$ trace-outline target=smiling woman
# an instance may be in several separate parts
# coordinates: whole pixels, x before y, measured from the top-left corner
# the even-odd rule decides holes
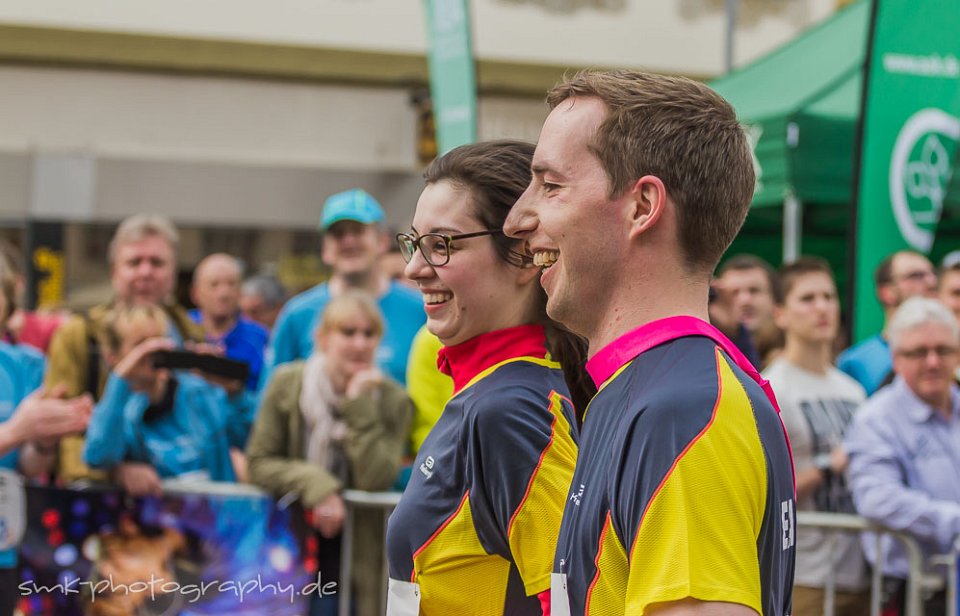
[[[591,392],[582,387],[582,343],[547,318],[538,269],[519,241],[506,237],[501,230],[508,213],[529,182],[533,145],[516,141],[497,141],[459,147],[431,164],[424,173],[427,184],[418,202],[410,232],[396,237],[407,264],[405,272],[423,294],[429,330],[443,342],[439,366],[454,379],[454,395],[420,449],[405,495],[389,522],[387,544],[391,591],[387,614],[428,613],[459,614],[541,614],[549,594],[549,575],[562,511],[576,459],[576,415],[572,401],[587,400]]]

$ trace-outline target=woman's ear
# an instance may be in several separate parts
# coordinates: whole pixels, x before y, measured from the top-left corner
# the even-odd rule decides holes
[[[629,191],[631,208],[630,213],[630,236],[632,240],[653,228],[660,219],[667,205],[667,196],[666,189],[661,179],[652,175],[647,175],[640,178]]]

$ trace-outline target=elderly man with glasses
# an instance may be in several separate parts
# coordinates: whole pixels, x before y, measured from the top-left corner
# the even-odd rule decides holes
[[[960,411],[960,392],[954,379],[960,347],[960,327],[951,312],[937,300],[917,297],[905,301],[891,319],[887,331],[891,345],[895,378],[893,383],[868,400],[858,411],[845,442],[849,463],[850,484],[858,513],[889,528],[910,534],[918,541],[926,556],[949,552],[960,534]],[[904,547],[888,536],[883,538],[880,555],[876,553],[875,539],[865,535],[863,545],[869,561],[882,567],[894,587],[893,601],[903,601],[902,582],[910,571]],[[943,614],[943,595],[930,600],[926,614]]]

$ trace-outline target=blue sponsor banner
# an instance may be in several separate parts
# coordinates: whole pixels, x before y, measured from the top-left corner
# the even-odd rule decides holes
[[[317,569],[317,544],[300,508],[279,508],[273,499],[239,486],[209,493],[179,492],[133,500],[116,491],[28,487],[27,492],[28,527],[20,549],[21,582],[19,607],[25,615],[135,614],[140,615],[294,615],[307,613],[311,596],[337,593],[336,582],[323,580]]]

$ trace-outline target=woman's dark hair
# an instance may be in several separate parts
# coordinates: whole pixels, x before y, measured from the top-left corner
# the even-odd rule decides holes
[[[502,229],[510,210],[531,182],[531,163],[535,146],[526,142],[506,139],[489,141],[461,146],[434,160],[422,174],[428,184],[445,181],[469,192],[475,217],[484,229]],[[586,341],[549,318],[545,312],[546,296],[538,284],[541,322],[546,328],[548,349],[555,360],[560,361],[577,412],[581,415],[597,389],[585,371]],[[532,258],[521,249],[521,241],[501,234],[491,236],[496,252],[502,260],[516,267],[532,267]]]

